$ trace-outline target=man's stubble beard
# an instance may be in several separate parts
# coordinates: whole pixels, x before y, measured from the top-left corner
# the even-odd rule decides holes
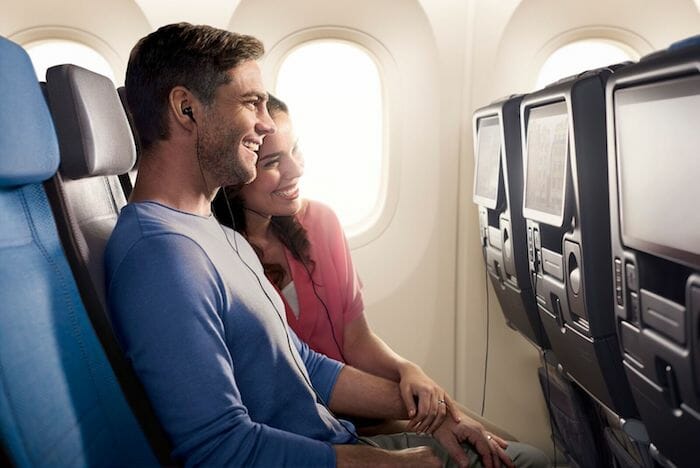
[[[203,170],[208,176],[207,185],[215,185],[209,190],[223,186],[245,184],[250,182],[256,177],[255,162],[249,166],[243,161],[239,151],[243,133],[232,130],[224,129],[219,126],[204,134],[200,142],[200,161]]]

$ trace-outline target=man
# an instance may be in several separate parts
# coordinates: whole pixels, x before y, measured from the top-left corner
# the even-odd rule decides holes
[[[432,445],[446,461],[448,452],[462,466],[479,457],[473,450],[465,452],[459,442],[470,441],[488,466],[511,461],[495,438],[488,438],[482,427],[465,417],[460,423],[447,418],[432,436],[381,437],[377,440],[392,451],[361,444],[350,423],[337,419],[331,411],[354,416],[398,419],[407,417],[397,384],[340,364],[310,350],[287,328],[282,301],[267,280],[252,248],[239,235],[220,226],[211,215],[210,204],[220,186],[251,182],[255,175],[256,153],[265,136],[276,130],[266,108],[267,96],[256,61],[263,53],[263,45],[254,38],[208,27],[183,24],[168,25],[142,39],[131,52],[126,79],[127,98],[142,150],[138,177],[129,203],[123,210],[106,250],[107,292],[115,329],[173,443],[175,456],[189,465],[330,466],[372,465],[377,466],[439,466],[439,460],[429,447],[405,448],[416,445]],[[522,458],[518,444],[510,444],[509,453]]]

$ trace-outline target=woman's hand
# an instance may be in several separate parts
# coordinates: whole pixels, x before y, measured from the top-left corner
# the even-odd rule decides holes
[[[407,431],[432,434],[441,424],[449,412],[455,422],[459,423],[461,415],[455,403],[444,390],[425,374],[420,367],[413,363],[408,362],[400,368],[400,390],[402,399],[407,409],[410,420],[407,426]]]
[[[467,441],[479,455],[485,468],[497,468],[503,466],[514,468],[514,464],[505,452],[508,445],[506,441],[486,431],[480,423],[464,415],[461,422],[457,423],[447,420],[433,435],[448,452],[461,468],[469,466],[469,460],[461,444]]]

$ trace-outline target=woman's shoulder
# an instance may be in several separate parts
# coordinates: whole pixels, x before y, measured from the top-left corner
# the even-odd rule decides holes
[[[316,200],[305,199],[302,204],[302,207],[298,215],[300,220],[305,227],[323,227],[340,226],[340,223],[336,214],[328,205]]]

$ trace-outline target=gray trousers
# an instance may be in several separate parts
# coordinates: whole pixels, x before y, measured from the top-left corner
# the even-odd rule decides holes
[[[414,433],[398,433],[400,434],[382,435],[361,438],[371,442],[384,449],[391,450],[398,450],[422,446],[429,446],[442,461],[445,468],[457,467],[456,463],[438,441],[429,435],[422,435]],[[517,468],[545,468],[551,466],[551,462],[542,451],[530,445],[517,442],[509,442],[508,447],[505,451]],[[462,444],[470,462],[470,467],[483,467],[479,454],[467,443]]]

